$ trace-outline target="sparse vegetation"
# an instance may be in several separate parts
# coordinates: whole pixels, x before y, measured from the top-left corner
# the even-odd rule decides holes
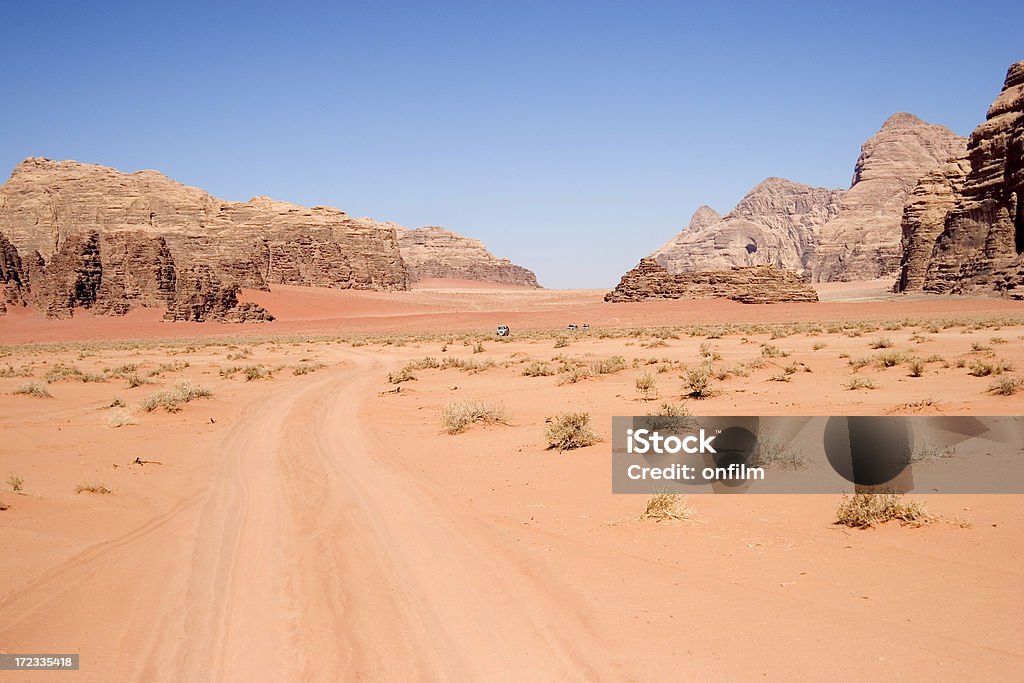
[[[556,371],[549,363],[541,361],[535,361],[530,363],[522,370],[521,375],[529,377],[539,377],[555,375]]]
[[[138,423],[132,412],[124,408],[113,408],[107,416],[107,424],[112,428],[118,428],[124,426],[134,425]]]
[[[7,479],[7,482],[12,492],[18,493],[22,491],[24,482],[24,479],[20,476],[13,473],[10,473]]]
[[[767,469],[790,470],[801,470],[806,468],[808,464],[808,459],[801,448],[791,443],[784,442],[775,432],[765,431],[758,434],[757,443],[748,464],[753,467],[761,467]]]
[[[547,426],[545,436],[549,449],[556,449],[563,451],[575,449],[592,445],[601,439],[592,429],[590,425],[590,414],[583,412],[568,412],[546,419]]]
[[[921,377],[924,373],[926,367],[924,361],[915,357],[909,361],[907,365],[909,377]]]
[[[625,360],[622,356],[616,355],[605,359],[601,359],[593,361],[590,366],[594,375],[614,374],[628,367]]]
[[[714,374],[713,369],[710,365],[704,365],[688,369],[682,377],[684,381],[684,394],[692,398],[699,399],[707,398],[713,395],[713,391],[711,381]]]
[[[669,493],[657,493],[649,498],[645,510],[640,519],[652,519],[658,521],[668,520],[673,521],[683,521],[693,518],[695,510],[687,504],[687,497],[681,494]]]
[[[1004,375],[992,383],[988,388],[988,392],[996,395],[1009,396],[1013,395],[1024,387],[1024,380],[1018,377],[1008,376]]]
[[[184,380],[172,390],[164,390],[150,396],[140,404],[141,409],[147,412],[152,412],[161,408],[167,412],[177,412],[181,410],[181,405],[192,401],[198,398],[212,398],[212,392],[205,387]]]
[[[889,337],[879,337],[872,341],[869,348],[876,349],[883,349],[892,347],[893,345],[892,339]]]
[[[768,344],[761,344],[761,355],[768,358],[787,357],[790,355],[789,352],[784,351],[777,346]]]
[[[697,423],[684,404],[675,404],[666,402],[661,404],[656,414],[647,417],[645,421],[647,428],[654,430],[672,431],[679,432]]]
[[[873,380],[867,377],[861,377],[857,376],[850,379],[846,385],[847,390],[852,390],[873,389],[877,388]]]
[[[635,377],[635,386],[636,390],[640,395],[643,400],[651,400],[657,395],[657,381],[654,375],[644,370]]]
[[[417,378],[410,367],[408,365],[395,373],[388,373],[387,377],[387,381],[392,384],[399,384],[405,382],[417,380]]]
[[[836,511],[836,524],[857,528],[867,528],[893,520],[909,526],[922,526],[931,522],[934,518],[926,512],[924,503],[919,501],[904,501],[902,494],[886,493],[857,493],[851,497],[844,496]]]
[[[452,435],[460,433],[474,423],[493,424],[504,424],[508,421],[505,408],[501,405],[478,400],[463,400],[450,403],[443,408],[441,414],[441,422],[447,433]]]
[[[25,365],[18,367],[9,364],[5,367],[0,369],[0,378],[20,378],[34,376],[30,366]]]
[[[293,375],[298,376],[309,374],[325,367],[325,364],[320,362],[299,362],[293,369]]]
[[[37,382],[25,382],[17,386],[13,392],[16,395],[24,395],[39,398],[48,398],[53,396],[45,386]]]
[[[95,494],[107,495],[112,493],[112,491],[104,485],[100,483],[90,483],[88,484],[81,484],[77,485],[75,490],[77,494],[83,493],[83,492]]]

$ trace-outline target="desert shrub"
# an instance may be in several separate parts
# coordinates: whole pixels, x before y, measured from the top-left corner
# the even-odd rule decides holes
[[[702,399],[710,397],[713,393],[711,381],[714,374],[713,368],[709,365],[704,365],[693,368],[691,368],[681,377],[684,381],[683,392],[687,396],[698,399]]]
[[[883,349],[892,347],[893,345],[892,339],[888,337],[879,337],[872,341],[869,348],[876,349]]]
[[[235,352],[227,355],[226,359],[230,361],[241,360],[248,358],[252,355],[252,350],[249,348],[243,348]]]
[[[34,376],[31,367],[27,365],[23,365],[17,368],[9,364],[5,367],[0,369],[0,378],[20,378]]]
[[[582,412],[568,412],[546,419],[547,426],[545,436],[549,449],[556,449],[563,451],[575,449],[592,445],[601,439],[592,429],[590,425],[590,414]]]
[[[128,388],[135,388],[144,385],[154,383],[150,380],[142,377],[135,373],[131,373],[124,376]]]
[[[722,359],[721,355],[710,345],[706,343],[700,344],[699,350],[701,357],[709,361],[717,361]]]
[[[775,433],[771,431],[764,431],[758,434],[755,448],[748,464],[753,467],[761,467],[767,469],[792,470],[802,470],[808,466],[808,459],[802,450],[797,446],[789,442],[785,442]]]
[[[474,354],[478,353],[482,353],[485,351],[485,347],[483,346],[482,342],[478,342],[473,346],[472,351]]]
[[[113,428],[138,424],[132,412],[124,408],[117,407],[111,410],[107,417],[107,425]]]
[[[902,495],[891,493],[857,493],[851,497],[844,496],[836,511],[836,524],[857,528],[866,528],[889,521],[895,520],[904,525],[921,526],[933,521],[933,517],[926,512],[924,503],[919,501],[904,501]]]
[[[1024,379],[1004,375],[992,383],[988,389],[989,393],[998,395],[1009,396],[1013,395],[1024,387]]]
[[[554,343],[554,348],[565,348],[570,344],[570,340],[565,336],[557,336]]]
[[[408,365],[395,373],[388,373],[387,377],[387,381],[392,384],[399,384],[404,382],[416,380],[417,378],[410,367]]]
[[[262,365],[248,365],[241,371],[246,381],[253,381],[271,378],[273,374],[272,370]]]
[[[106,495],[112,493],[112,491],[104,485],[100,483],[91,483],[87,484],[78,484],[75,489],[78,494],[85,492],[89,493]]]
[[[152,412],[161,408],[168,412],[179,412],[182,404],[200,398],[207,398],[212,397],[212,392],[205,387],[185,381],[180,383],[172,390],[163,390],[152,395],[143,401],[139,406],[146,412]]]
[[[470,425],[478,422],[486,424],[505,424],[507,420],[506,412],[503,406],[482,401],[474,400],[463,400],[450,403],[443,408],[441,414],[441,422],[448,434],[457,434],[463,431]]]
[[[521,375],[529,377],[533,377],[550,376],[556,374],[555,370],[549,363],[541,361],[534,361],[529,364],[522,370]]]
[[[877,388],[873,380],[867,377],[852,377],[846,385],[847,390],[873,389]]]
[[[987,346],[978,342],[974,342],[971,347],[971,352],[986,352],[991,351],[991,347]]]
[[[649,372],[645,371],[638,374],[635,379],[635,386],[636,390],[644,400],[651,400],[657,394],[657,379]]]
[[[293,375],[300,376],[314,372],[325,367],[325,364],[320,362],[311,363],[307,362],[299,362],[293,369]]]
[[[436,369],[441,367],[441,363],[435,358],[428,356],[414,360],[405,366],[413,370]]]
[[[788,352],[784,351],[777,346],[768,344],[761,344],[761,352],[762,356],[770,358],[781,357],[785,357],[790,356]]]
[[[825,343],[819,342],[817,342],[812,345],[812,349],[813,351],[817,351],[823,349],[827,346]]]
[[[52,395],[45,386],[37,382],[25,382],[17,386],[13,392],[16,395],[25,395],[37,398],[43,398],[52,397]]]
[[[625,359],[622,356],[617,355],[604,359],[594,360],[590,365],[592,372],[596,375],[613,374],[626,368],[627,366]]]
[[[20,476],[12,473],[7,477],[7,482],[13,492],[17,493],[22,491],[24,482],[24,479]]]
[[[681,494],[667,493],[657,493],[649,498],[644,512],[640,519],[653,519],[657,521],[667,520],[674,521],[681,521],[690,519],[694,514],[695,510],[687,504],[687,497]]]
[[[875,360],[879,367],[888,368],[898,365],[908,360],[909,358],[908,354],[900,352],[884,352],[876,355]]]
[[[656,431],[670,431],[679,432],[696,426],[696,422],[685,405],[665,402],[661,404],[657,413],[648,416],[644,422],[646,427]]]
[[[927,440],[920,440],[914,444],[910,457],[910,462],[913,463],[929,461],[938,459],[951,458],[956,456],[956,449],[953,447],[942,447]]]
[[[907,363],[909,377],[921,377],[925,370],[925,362],[918,358],[914,358]]]

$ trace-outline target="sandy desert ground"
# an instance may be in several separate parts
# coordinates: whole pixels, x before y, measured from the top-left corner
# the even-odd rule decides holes
[[[1024,664],[1024,496],[918,496],[940,520],[920,528],[890,524],[859,531],[834,524],[838,496],[691,496],[692,518],[678,522],[641,519],[648,497],[611,495],[608,440],[612,415],[646,414],[669,402],[694,414],[1020,414],[1024,390],[1006,396],[990,389],[1024,375],[1024,306],[1000,300],[891,298],[873,283],[831,287],[819,303],[751,307],[722,301],[603,304],[598,293],[467,288],[463,282],[436,282],[417,292],[387,294],[283,288],[246,294],[280,317],[275,323],[239,326],[161,323],[153,310],[116,319],[82,316],[56,323],[19,309],[0,319],[0,552],[0,645],[5,652],[79,652],[83,669],[30,680],[403,680],[1012,679]],[[563,452],[546,448],[545,418],[566,411],[588,412],[603,443]],[[474,424],[451,436],[440,423],[444,407],[468,399],[504,409],[504,424]],[[708,364],[714,369],[709,398],[687,398],[686,370]],[[634,384],[645,371],[656,380],[655,397],[643,401]],[[513,326],[513,339],[500,342],[491,335],[499,321]],[[593,326],[587,334],[561,331],[568,321]],[[193,400],[172,405],[183,384]],[[849,389],[855,377],[875,388]]]

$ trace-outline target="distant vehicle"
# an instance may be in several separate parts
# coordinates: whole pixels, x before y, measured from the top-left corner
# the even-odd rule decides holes
[[[582,327],[583,330],[585,331],[589,331],[590,327],[589,324],[585,323],[584,323]]]
[[[570,323],[567,327],[566,329],[570,331],[576,331],[578,328],[576,323]]]
[[[500,337],[505,337],[510,335],[510,330],[508,326],[504,324],[500,324],[497,328],[496,334]]]

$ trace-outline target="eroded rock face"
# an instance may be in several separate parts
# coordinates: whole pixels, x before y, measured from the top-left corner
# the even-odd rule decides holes
[[[0,233],[0,287],[4,288],[0,298],[0,314],[6,313],[6,304],[19,305],[25,305],[28,287],[27,274],[24,272],[21,259],[17,249],[6,237],[3,233]]]
[[[897,291],[921,290],[936,293],[992,293],[1024,300],[1024,60],[1009,67],[1001,92],[988,111],[986,120],[973,131],[965,154],[956,160],[960,175],[951,172],[947,182],[930,175],[921,180],[903,214],[903,254],[901,274],[896,286]]]
[[[413,280],[428,278],[463,279],[539,288],[534,272],[513,263],[509,259],[498,259],[490,253],[482,242],[433,225],[412,230],[396,225],[395,230],[401,252]]]
[[[897,272],[900,258],[900,218],[905,200],[920,177],[963,149],[966,142],[944,127],[929,124],[907,113],[890,116],[881,129],[863,145],[849,191],[817,188],[775,177],[758,184],[727,216],[719,217],[704,206],[695,214],[688,227],[651,255],[672,273],[720,270],[735,266],[772,265],[806,274],[812,281],[870,279]]]
[[[906,201],[921,177],[964,151],[967,142],[945,127],[927,123],[907,113],[898,113],[889,118],[878,133],[865,142],[855,167],[851,188],[843,195],[838,216],[822,226],[818,233],[818,244],[809,269],[813,281],[819,282],[870,279],[894,275],[899,271],[901,251],[901,218]]]
[[[392,228],[367,219],[352,218],[340,210],[326,207],[304,207],[259,196],[245,203],[220,200],[203,191],[177,183],[152,170],[127,174],[98,165],[30,158],[18,165],[7,183],[0,187],[0,228],[23,254],[38,251],[47,262],[71,236],[86,232],[135,231],[163,238],[178,267],[208,266],[215,277],[247,287],[266,289],[268,282],[365,289],[408,289],[408,278]]]
[[[817,227],[838,215],[842,191],[812,187],[780,178],[769,178],[753,189],[725,217],[715,220],[712,212],[698,210],[687,228],[651,255],[671,273],[727,270],[737,266],[769,265],[803,272],[814,253]]]
[[[818,302],[817,293],[804,278],[791,271],[784,270],[769,265],[736,267],[723,271],[707,271],[692,273],[670,273],[652,257],[641,259],[639,265],[624,275],[617,287],[605,296],[605,302],[621,302],[666,299],[726,298],[745,303]]]
[[[266,311],[253,303],[239,304],[238,300],[239,286],[235,283],[225,284],[215,276],[211,267],[206,265],[197,265],[184,270],[177,275],[175,296],[169,303],[163,319],[169,321],[186,321],[203,322],[209,320],[229,322],[270,321],[275,318]]]

